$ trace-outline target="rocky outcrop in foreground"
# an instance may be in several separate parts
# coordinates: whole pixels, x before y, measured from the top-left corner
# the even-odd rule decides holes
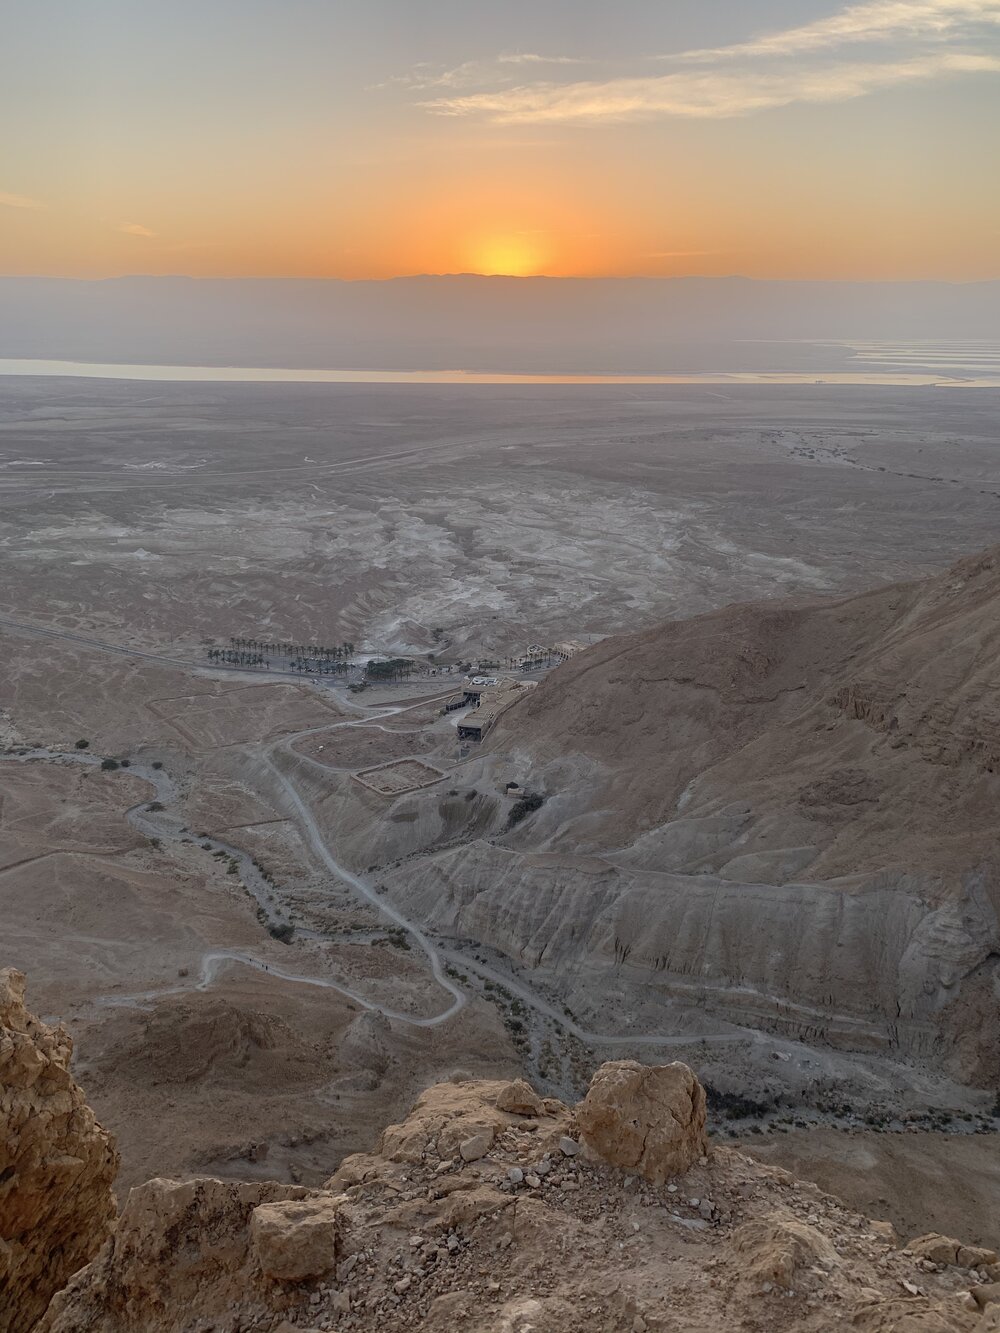
[[[934,1235],[901,1250],[890,1226],[858,1216],[814,1187],[705,1140],[703,1089],[686,1065],[647,1068],[625,1060],[601,1066],[584,1101],[574,1108],[537,1094],[526,1082],[455,1081],[428,1088],[402,1123],[386,1128],[376,1151],[347,1158],[322,1191],[276,1184],[155,1180],[132,1192],[116,1235],[55,1300],[36,1333],[225,1333],[336,1330],[496,1333],[713,1333],[717,1330],[822,1333],[841,1326],[869,1333],[985,1333],[1000,1330],[1000,1268],[995,1254]]]
[[[24,1009],[25,978],[18,970],[0,970],[0,1330],[29,1330],[45,1310],[53,1293],[93,1256],[110,1233],[116,1210],[112,1186],[119,1165],[112,1138],[101,1128],[68,1070],[73,1044],[63,1028],[49,1028]]]

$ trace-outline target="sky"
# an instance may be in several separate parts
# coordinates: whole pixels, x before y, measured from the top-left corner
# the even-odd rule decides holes
[[[737,274],[773,278],[969,280],[1000,277],[1000,0],[504,0],[30,0],[0,0],[0,273],[101,277],[134,273],[361,278],[456,272],[565,275]]]

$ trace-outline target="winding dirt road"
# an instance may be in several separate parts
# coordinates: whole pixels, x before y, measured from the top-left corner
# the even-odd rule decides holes
[[[502,987],[537,1014],[589,1046],[624,1048],[644,1047],[669,1048],[704,1042],[712,1044],[763,1043],[784,1051],[803,1048],[749,1029],[729,1027],[726,1031],[707,1034],[608,1034],[588,1030],[518,979],[460,951],[439,949],[420,927],[336,857],[323,836],[313,812],[292,781],[274,762],[276,751],[290,752],[295,742],[309,736],[350,727],[385,729],[380,720],[426,706],[427,698],[407,706],[386,706],[374,712],[337,693],[338,702],[359,716],[338,722],[324,723],[251,748],[269,766],[288,812],[317,861],[354,891],[357,896],[408,935],[426,959],[435,981],[450,999],[439,1013],[422,1018],[377,1004],[358,991],[326,976],[302,974],[244,951],[220,947],[203,954],[198,979],[185,986],[127,996],[105,997],[108,1005],[147,1003],[162,994],[210,987],[222,970],[233,965],[250,967],[284,981],[333,990],[364,1009],[413,1027],[430,1028],[448,1022],[468,1003],[466,994],[447,974],[447,966],[473,973]],[[150,812],[148,800],[129,808],[124,815],[145,835],[175,841],[188,836],[182,820],[169,809],[178,796],[178,785],[165,769],[156,770],[134,762],[127,771],[151,783],[163,811]],[[198,841],[239,861],[244,882],[273,924],[288,920],[271,906],[273,886],[264,883],[248,852],[210,836]],[[0,761],[44,761],[99,765],[100,757],[79,751],[63,752],[37,748],[20,755],[0,756]],[[160,655],[100,644],[104,648],[127,655],[197,670],[196,665]],[[69,638],[91,647],[99,645],[80,636],[51,630],[52,637]],[[15,622],[18,628],[47,633]]]

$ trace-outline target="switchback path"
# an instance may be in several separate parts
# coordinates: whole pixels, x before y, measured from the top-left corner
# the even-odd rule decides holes
[[[751,1029],[733,1028],[717,1033],[665,1034],[610,1034],[588,1030],[522,982],[458,950],[441,950],[418,926],[359,875],[338,860],[324,838],[313,813],[289,776],[273,761],[279,749],[291,754],[291,746],[302,737],[347,727],[380,726],[379,720],[426,706],[427,698],[406,706],[387,706],[371,712],[351,704],[361,716],[304,729],[272,742],[253,747],[268,766],[308,847],[323,866],[407,935],[426,958],[435,981],[450,998],[448,1005],[434,1016],[416,1017],[373,1002],[361,993],[323,975],[298,973],[240,950],[220,948],[207,951],[202,958],[198,980],[190,985],[125,997],[107,997],[106,1004],[148,1003],[159,995],[209,987],[223,969],[236,963],[289,982],[333,990],[367,1010],[413,1027],[430,1028],[447,1022],[464,1008],[468,997],[446,974],[446,964],[472,972],[506,988],[532,1010],[578,1040],[592,1046],[669,1048],[699,1043],[726,1044],[765,1042],[782,1049],[798,1049],[798,1044],[774,1039]],[[165,769],[154,770],[134,762],[126,771],[151,783],[164,811],[150,812],[148,800],[127,809],[125,816],[145,835],[176,841],[190,836],[180,817],[169,809],[179,796],[177,784]],[[270,898],[248,852],[212,837],[197,840],[240,861],[244,882],[272,921],[281,921],[269,905]],[[0,755],[0,762],[52,761],[97,765],[101,758],[85,752],[38,749],[19,754]],[[107,646],[126,655],[191,667],[191,663]],[[323,934],[312,936],[322,943]]]

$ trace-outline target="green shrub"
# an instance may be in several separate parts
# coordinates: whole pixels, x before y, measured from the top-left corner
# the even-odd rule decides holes
[[[526,794],[513,804],[510,810],[505,831],[513,828],[530,814],[539,809],[544,804],[545,796],[534,792]]]

